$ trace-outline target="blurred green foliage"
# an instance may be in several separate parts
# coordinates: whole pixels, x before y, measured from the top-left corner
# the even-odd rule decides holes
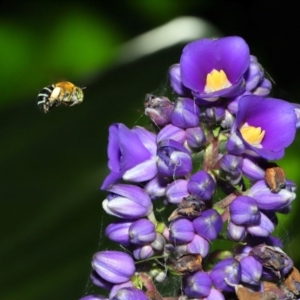
[[[216,1],[137,0],[133,1],[75,1],[70,4],[56,1],[7,3],[0,9],[0,135],[1,139],[0,170],[1,189],[0,226],[1,245],[0,258],[2,273],[0,277],[0,299],[8,300],[23,299],[79,299],[85,292],[92,293],[93,289],[88,281],[91,257],[96,250],[110,248],[103,236],[106,221],[103,217],[101,202],[106,195],[98,190],[107,171],[106,160],[107,128],[111,122],[124,122],[129,126],[148,123],[142,112],[144,95],[165,88],[168,67],[179,60],[182,44],[128,64],[120,65],[116,64],[118,51],[123,43],[178,16],[189,15],[205,18],[215,25],[227,35],[241,35],[249,44],[252,52],[272,75],[282,90],[277,89],[277,97],[283,94],[282,89],[288,95],[285,99],[296,103],[299,93],[300,76],[296,67],[300,63],[293,40],[298,27],[291,22],[299,17],[290,15],[298,11],[274,4],[244,5],[235,1],[223,3]],[[86,86],[84,103],[71,109],[59,108],[44,116],[36,107],[36,96],[43,87],[64,79],[70,80],[80,86]],[[289,254],[299,263],[300,259],[298,248],[300,236],[297,226],[297,210],[298,204],[296,199],[291,217],[280,216],[279,236],[283,239]],[[299,172],[299,137],[293,147],[289,148],[282,164],[289,178],[300,183]]]

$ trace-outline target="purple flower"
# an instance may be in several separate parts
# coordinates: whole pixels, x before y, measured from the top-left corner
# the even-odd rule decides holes
[[[230,286],[236,284],[238,284],[241,278],[241,267],[238,261],[233,258],[228,258],[221,261],[214,266],[210,274],[210,276],[213,282],[213,285],[219,290],[228,292],[232,292],[234,291],[234,287]],[[227,282],[231,284],[231,285],[227,285]]]
[[[125,246],[130,244],[129,229],[133,222],[131,221],[123,221],[119,222],[116,222],[109,224],[105,231],[105,235],[111,240]]]
[[[228,37],[216,39],[203,39],[192,42],[185,46],[180,61],[181,77],[183,85],[191,90],[195,97],[204,99],[208,101],[213,101],[220,97],[232,97],[241,93],[245,90],[244,81],[244,76],[250,64],[250,56],[248,46],[242,38],[233,36],[234,37]]]
[[[247,193],[247,195],[255,199],[259,208],[263,210],[277,211],[282,209],[286,207],[291,204],[292,201],[296,198],[296,194],[294,192],[290,191],[287,189],[282,189],[277,193],[273,193],[270,189],[266,184],[265,180],[259,180],[253,185]]]
[[[209,251],[210,246],[208,241],[204,238],[197,234],[196,233],[192,241],[186,245],[186,249],[188,253],[196,254],[200,254],[202,258],[206,257]]]
[[[259,221],[261,216],[256,202],[253,198],[246,196],[239,196],[233,200],[229,207],[230,215],[230,220],[237,225],[253,225],[258,224]]]
[[[190,196],[187,190],[187,186],[188,182],[187,181],[182,179],[179,179],[174,181],[167,186],[165,195],[169,203],[178,204],[182,202],[183,198]]]
[[[134,262],[131,256],[123,252],[115,251],[102,251],[96,253],[93,257],[92,263],[92,267],[99,275],[102,278],[109,282],[116,284],[122,283],[128,281],[135,272],[135,267]]]
[[[170,82],[171,86],[175,92],[176,93],[180,96],[190,96],[191,92],[182,84],[180,66],[180,64],[174,64],[169,68],[169,72]]]
[[[225,176],[225,179],[233,185],[235,185],[239,183],[242,177],[242,173],[241,171],[243,159],[241,157],[228,154],[225,154],[222,159],[220,164],[220,168],[223,172]]]
[[[190,193],[197,196],[202,200],[206,201],[210,200],[214,192],[216,184],[214,180],[210,174],[205,171],[198,171],[190,177],[187,188]]]
[[[108,155],[109,159],[108,166],[111,172],[106,178],[102,184],[101,189],[106,190],[110,185],[115,183],[122,179],[135,182],[140,182],[148,180],[152,178],[157,174],[156,159],[156,136],[152,133],[141,127],[136,127],[130,131],[124,124],[117,123],[110,126],[109,131]]]
[[[181,128],[189,128],[193,127],[198,126],[200,118],[200,111],[199,107],[195,104],[195,101],[189,98],[178,98],[175,103],[175,106],[173,111],[171,115],[171,120],[172,124]]]
[[[170,123],[170,118],[174,105],[175,104],[168,99],[169,98],[163,97],[158,97],[147,93],[146,98],[144,103],[145,109],[145,115],[149,116],[155,125],[162,127],[169,123]]]
[[[159,143],[157,152],[158,158],[157,164],[159,172],[164,175],[173,177],[176,176],[184,176],[190,173],[192,169],[192,159],[190,153],[182,145],[177,142],[173,140],[167,139],[169,140],[164,140]]]
[[[201,127],[196,127],[192,128],[187,128],[186,131],[186,138],[187,144],[190,148],[194,149],[198,149],[202,147],[205,143],[206,142],[206,138],[204,132]]]
[[[147,183],[145,187],[145,191],[151,198],[152,199],[157,199],[164,196],[166,187],[169,182],[169,179],[163,176],[157,175]]]
[[[275,227],[273,223],[266,215],[261,212],[260,213],[261,215],[259,223],[256,225],[249,226],[247,227],[247,231],[254,236],[266,237],[268,236],[274,231]]]
[[[209,295],[212,287],[212,281],[207,273],[202,271],[198,271],[192,275],[187,278],[186,282],[186,286],[184,289],[185,294],[189,297],[193,297],[191,298],[198,297],[205,297]]]
[[[164,140],[170,139],[175,141],[181,144],[183,144],[186,138],[186,134],[184,130],[178,127],[171,124],[169,124],[166,126],[158,133],[157,138],[157,143],[158,143]]]
[[[201,236],[205,238],[210,241],[211,241],[217,238],[217,236],[220,232],[222,230],[223,222],[221,217],[217,211],[213,209],[209,209],[205,211],[200,216],[193,220],[193,225],[196,232]]]
[[[238,155],[244,152],[264,158],[274,160],[282,158],[284,155],[284,149],[290,145],[294,139],[296,131],[296,124],[297,118],[293,106],[287,102],[283,100],[272,98],[264,98],[253,95],[247,95],[242,97],[241,97],[238,103],[238,111],[236,117],[236,121],[232,127],[231,133],[232,135],[227,144],[228,151]]]
[[[259,284],[262,274],[262,264],[258,262],[255,258],[251,256],[248,256],[241,259],[240,262],[242,274],[241,275],[241,281],[248,284]]]
[[[243,241],[245,238],[247,234],[246,229],[244,226],[240,226],[235,224],[232,222],[228,222],[227,233],[228,238],[234,241]]]
[[[137,245],[143,245],[147,243],[150,243],[154,241],[156,237],[155,227],[153,223],[147,219],[142,219],[135,221],[129,228],[129,230],[130,242]]]
[[[139,187],[131,185],[121,184],[111,185],[108,191],[111,193],[102,203],[103,208],[108,214],[116,216],[120,218],[128,219],[132,219],[139,218],[146,216],[152,211],[152,203],[150,197]]]
[[[133,251],[133,255],[136,260],[143,260],[152,257],[154,254],[154,250],[150,244],[147,244],[140,247],[135,248]]]
[[[192,222],[187,219],[183,218],[180,218],[170,223],[170,238],[173,243],[181,244],[188,243],[192,241],[195,235],[193,224]]]

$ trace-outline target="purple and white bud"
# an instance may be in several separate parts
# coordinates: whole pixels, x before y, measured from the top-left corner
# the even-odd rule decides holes
[[[193,223],[187,219],[183,218],[180,218],[173,221],[170,224],[170,239],[173,243],[178,244],[183,244],[188,243],[192,241],[195,235],[194,226],[193,228]]]
[[[120,289],[127,288],[134,288],[134,285],[132,281],[127,281],[127,282],[119,284],[114,285],[110,291],[109,295],[109,299],[112,299],[117,293]]]
[[[173,89],[175,92],[177,94],[181,96],[185,96],[190,94],[190,91],[182,84],[181,77],[180,65],[178,64],[173,64],[169,69],[169,74],[170,84]]]
[[[192,275],[187,277],[186,281],[186,285],[184,289],[184,293],[189,297],[198,297],[196,298],[202,297],[200,298],[206,297],[209,295],[212,287],[212,281],[208,273],[202,271],[198,271]]]
[[[287,206],[289,206],[296,196],[296,194],[286,189],[282,189],[277,193],[273,193],[270,189],[266,184],[265,180],[260,180],[253,185],[247,193],[247,195],[255,199],[257,202],[258,207],[263,210],[268,210],[277,211],[282,209]]]
[[[236,259],[232,258],[228,258],[221,261],[214,266],[210,274],[214,287],[221,291],[229,292],[233,292],[234,290],[235,289],[231,286],[240,282],[241,276],[241,268],[240,264]],[[226,283],[228,282],[229,284]]]
[[[264,75],[264,72],[262,66],[258,63],[256,59],[251,59],[251,61],[248,69],[244,76],[246,83],[246,89],[247,91],[251,91],[256,88],[261,81]],[[250,56],[251,58],[253,57],[251,56]]]
[[[296,127],[298,130],[300,127],[300,104],[298,103],[290,103],[293,105],[295,113],[297,118]]]
[[[241,155],[243,152],[244,154],[245,146],[242,139],[232,130],[232,131],[228,140],[226,144],[226,148],[228,151],[230,153],[234,155]],[[233,124],[232,128],[236,127]]]
[[[166,140],[170,139],[175,141],[181,144],[183,144],[186,139],[186,134],[185,130],[171,124],[169,124],[166,126],[158,133],[156,142],[158,143],[164,140]]]
[[[108,225],[105,231],[105,234],[109,239],[122,245],[127,246],[130,244],[129,229],[133,222],[131,221],[123,221],[119,222],[115,222]]]
[[[216,210],[212,209],[207,209],[209,210],[204,211],[200,216],[193,220],[193,226],[196,232],[201,236],[205,238],[210,241],[215,240],[222,229],[223,223],[222,218],[218,212]]]
[[[111,185],[108,191],[112,194],[108,195],[107,199],[104,200],[102,204],[104,210],[109,214],[120,218],[129,219],[134,219],[144,217],[148,215],[152,210],[153,206],[150,197],[139,187],[131,185],[122,184]]]
[[[206,138],[204,132],[201,127],[195,127],[193,128],[187,128],[186,131],[186,139],[188,147],[189,147],[192,149],[198,149],[202,147],[206,142]]]
[[[100,277],[111,283],[116,284],[122,283],[128,281],[132,277],[135,272],[135,265],[133,260],[131,256],[126,253],[117,251],[110,251],[101,251],[94,254],[92,261],[92,267],[97,273]]]
[[[242,271],[241,276],[241,281],[248,284],[255,285],[259,285],[262,274],[262,270],[263,268],[261,263],[257,261],[254,257],[250,256],[246,256],[248,257],[245,257],[240,260],[241,270]]]
[[[272,88],[272,84],[270,80],[265,77],[264,77],[257,87],[252,91],[253,94],[259,96],[266,96],[270,94]]]
[[[170,180],[167,178],[163,176],[158,175],[156,176],[148,182],[144,188],[145,192],[149,195],[152,200],[154,200],[163,197],[165,194],[165,190]]]
[[[163,250],[166,243],[166,240],[162,234],[158,233],[156,233],[156,237],[155,239],[151,244],[151,246],[154,250],[161,251]]]
[[[230,217],[231,222],[232,222],[237,225],[255,225],[259,223],[261,217],[259,209],[256,202],[257,201],[252,198],[247,196],[237,196],[231,203],[229,207]]]
[[[178,98],[175,102],[175,106],[172,112],[171,116],[171,120],[172,124],[178,127],[183,128],[188,128],[195,127],[199,125],[200,117],[200,110],[198,106],[196,105],[195,101],[189,98]]]
[[[149,94],[147,94],[145,98],[144,106],[145,108],[145,115],[149,116],[149,117],[153,122],[153,123],[159,127],[162,127],[170,123],[171,119],[170,118],[172,111],[174,107],[174,103],[170,101],[167,97],[160,97]]]
[[[239,241],[243,241],[247,235],[246,227],[237,225],[232,222],[228,222],[227,233],[228,238],[231,240],[239,242]]]
[[[219,291],[213,288],[212,288],[210,293],[208,297],[203,298],[202,300],[225,300],[225,298],[223,294]]]
[[[153,242],[155,240],[156,236],[155,227],[153,223],[147,219],[140,219],[134,222],[133,222],[131,226],[129,227],[129,231],[130,243],[137,245],[142,245]]]
[[[188,191],[187,192],[187,187],[188,181],[187,181],[183,179],[178,179],[169,184],[166,189],[165,194],[166,197],[169,203],[178,204],[182,202],[183,198],[187,197],[190,195]]]
[[[213,178],[208,172],[204,171],[198,171],[190,177],[187,188],[190,193],[199,197],[202,201],[207,201],[211,199],[215,190],[216,184]]]
[[[242,177],[242,170],[241,172],[242,166],[242,161],[243,161],[242,157],[229,154],[225,154],[222,158],[220,165],[220,169],[224,172],[225,178],[230,184],[235,185],[239,183]]]
[[[154,254],[155,253],[153,248],[152,248],[151,244],[147,244],[142,246],[141,246],[134,249],[133,251],[133,255],[136,260],[143,260],[152,257]]]
[[[158,147],[157,156],[158,154],[157,166],[160,173],[164,175],[173,177],[176,176],[184,176],[188,174],[192,171],[192,158],[188,150],[185,149],[182,145],[177,142],[173,140],[164,140],[159,143]]]
[[[268,236],[274,231],[275,227],[273,223],[266,215],[261,212],[260,211],[261,217],[259,222],[257,225],[249,226],[247,227],[247,231],[254,236],[266,237]]]
[[[252,181],[256,181],[264,179],[265,171],[266,170],[262,168],[255,159],[245,158],[244,157],[242,164],[242,172],[246,177]]]
[[[192,241],[186,245],[187,247],[186,249],[188,253],[195,254],[200,254],[202,258],[206,257],[209,252],[210,246],[209,242],[204,238],[197,234],[196,233]]]
[[[149,299],[143,291],[135,288],[123,288],[119,290],[113,298],[110,298],[110,300],[149,300]]]
[[[113,284],[105,280],[98,275],[96,271],[93,270],[90,275],[90,278],[93,284],[103,289],[110,290],[112,289]]]
[[[206,118],[209,123],[218,123],[222,121],[225,117],[225,111],[224,107],[210,107],[205,110],[205,114]]]
[[[162,270],[158,268],[154,269],[151,269],[149,273],[149,274],[155,281],[160,283],[166,280],[167,276],[167,275],[166,271]]]
[[[232,113],[228,110],[226,108],[225,112],[225,116],[224,118],[220,123],[221,127],[226,129],[230,129],[232,126],[235,120],[235,118]]]

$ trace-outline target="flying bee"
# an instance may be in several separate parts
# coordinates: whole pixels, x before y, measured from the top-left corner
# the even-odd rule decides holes
[[[44,87],[38,95],[37,100],[37,104],[40,109],[45,113],[46,113],[54,107],[58,106],[62,104],[69,106],[73,106],[82,102],[84,97],[83,93],[83,89],[76,86],[70,82],[64,81]]]

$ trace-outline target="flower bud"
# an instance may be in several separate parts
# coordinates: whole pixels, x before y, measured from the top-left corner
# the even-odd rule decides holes
[[[144,292],[138,289],[134,288],[123,288],[119,290],[113,298],[109,298],[112,300],[147,300],[149,299]]]
[[[128,219],[132,219],[139,218],[146,216],[152,211],[152,203],[150,197],[139,187],[131,185],[121,184],[117,184],[110,187],[109,192],[111,192],[106,199],[102,203],[103,208],[108,214],[116,216],[120,218]]]
[[[129,229],[129,228],[133,222],[127,221],[123,221],[119,222],[116,222],[109,224],[105,231],[105,235],[111,240],[125,246],[127,246],[130,244]]]
[[[143,260],[152,257],[154,255],[154,251],[151,245],[150,244],[146,244],[146,245],[141,246],[134,249],[133,251],[133,255],[136,260]]]
[[[237,284],[240,282],[241,276],[241,268],[239,262],[233,258],[228,258],[221,261],[214,266],[210,274],[213,284],[218,290],[228,292],[232,292],[235,290],[234,289],[231,285],[232,285]],[[228,286],[227,282],[232,284]]]
[[[210,246],[208,241],[204,238],[197,234],[196,233],[193,239],[190,243],[187,244],[187,252],[193,254],[200,254],[202,258],[206,257],[209,251]]]
[[[257,261],[254,257],[250,256],[246,256],[240,260],[241,270],[242,271],[241,276],[241,281],[248,284],[255,285],[259,284],[262,274],[262,264]]]
[[[157,164],[159,172],[164,175],[173,177],[176,176],[184,176],[190,173],[192,169],[192,159],[190,154],[182,145],[177,142],[173,140],[164,140],[159,143],[157,153],[158,157]]]
[[[198,149],[202,147],[205,143],[206,142],[206,138],[204,133],[201,127],[195,127],[193,128],[187,128],[186,131],[186,135],[187,145],[192,149]]]
[[[253,94],[259,96],[265,96],[269,95],[272,88],[272,84],[270,80],[264,77],[257,87],[252,91]]]
[[[150,221],[146,219],[141,219],[132,223],[129,229],[130,243],[138,245],[142,245],[153,242],[155,240],[156,236],[155,228],[154,224]]]
[[[162,127],[170,123],[170,116],[174,107],[174,103],[169,100],[168,98],[164,97],[160,97],[149,94],[147,94],[145,100],[144,104],[145,108],[145,115],[149,116],[153,123],[159,127]]]
[[[218,234],[219,234],[222,229],[223,223],[222,218],[216,210],[212,209],[207,209],[209,210],[204,211],[200,216],[193,220],[193,225],[196,232],[201,236],[205,238],[210,241],[216,239]]]
[[[174,64],[169,68],[169,72],[170,84],[173,89],[175,92],[177,94],[181,96],[185,96],[190,94],[190,92],[182,83],[181,78],[180,65],[178,64]]]
[[[247,232],[244,226],[240,226],[235,224],[232,222],[228,222],[227,233],[228,238],[234,241],[238,241],[236,242],[242,241],[244,240],[247,234]]]
[[[173,112],[172,110],[171,119],[172,124],[181,128],[188,128],[195,127],[199,125],[200,115],[200,111],[199,107],[195,104],[195,101],[189,98],[178,98],[175,103],[175,106]]]
[[[191,242],[193,239],[195,234],[194,230],[193,223],[187,219],[183,218],[181,218],[171,222],[170,227],[170,238],[173,243],[182,244]]]
[[[104,296],[100,295],[89,295],[87,296],[86,296],[82,298],[78,299],[81,300],[108,300],[108,298]]]
[[[196,298],[202,297],[200,298],[205,297],[209,295],[212,287],[212,281],[210,277],[207,273],[202,271],[198,271],[192,275],[187,277],[186,283],[186,287],[184,289],[185,294],[189,297],[198,297]]]
[[[98,274],[101,277],[107,281],[115,284],[122,283],[128,281],[135,272],[135,265],[132,257],[127,254],[123,252],[115,251],[101,251],[96,253],[93,257],[92,263],[92,267]],[[122,264],[119,263],[122,262]]]
[[[209,107],[211,108],[207,108],[205,111],[206,118],[209,123],[218,123],[224,119],[225,117],[225,109],[222,107]]]
[[[210,174],[204,171],[198,171],[190,177],[187,188],[190,193],[199,197],[201,200],[206,201],[210,200],[214,192],[216,184],[214,180]]]
[[[178,204],[179,204],[182,202],[183,198],[187,197],[190,195],[187,190],[187,186],[188,182],[187,181],[182,179],[179,179],[174,181],[167,186],[165,195],[169,203]]]
[[[226,182],[227,180],[230,184],[235,185],[239,183],[242,177],[241,166],[242,168],[242,161],[243,161],[242,157],[237,156],[228,154],[227,154],[225,155],[224,155],[221,161],[220,168],[223,172],[225,176]]]
[[[186,134],[184,130],[178,127],[171,124],[169,124],[166,126],[158,133],[157,138],[157,143],[161,142],[161,141],[170,139],[175,141],[181,144],[183,144],[186,138]]]
[[[254,225],[259,223],[261,216],[256,202],[253,198],[246,196],[237,196],[231,203],[229,207],[230,215],[230,221],[237,225]]]
[[[255,236],[267,237],[269,235],[274,231],[275,227],[273,223],[271,221],[266,215],[261,212],[260,211],[261,217],[259,223],[256,225],[249,226],[247,227],[247,231],[251,234]]]
[[[295,198],[296,197],[295,193],[290,191],[286,189],[282,189],[277,193],[272,193],[264,180],[259,180],[261,181],[256,182],[250,189],[247,194],[251,197],[255,199],[259,208],[263,210],[269,210],[276,211],[281,209],[291,204],[291,203]]]

